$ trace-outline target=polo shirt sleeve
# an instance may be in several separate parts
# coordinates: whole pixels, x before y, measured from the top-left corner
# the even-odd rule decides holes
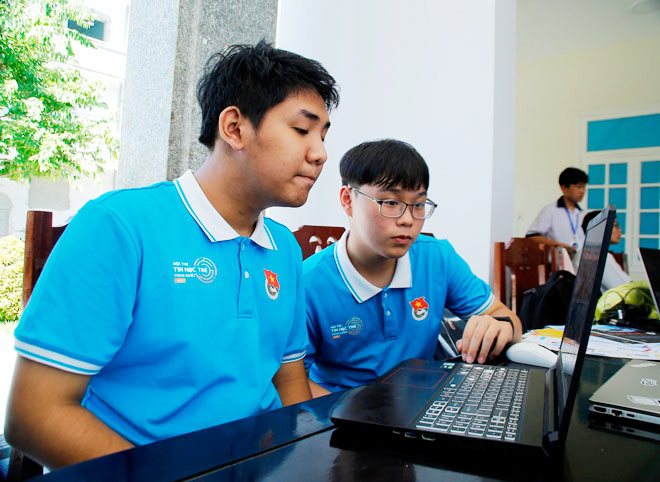
[[[305,296],[302,272],[302,252],[293,235],[290,237],[295,241],[292,243],[293,249],[292,260],[295,265],[296,271],[296,297],[294,318],[289,338],[282,363],[287,363],[301,360],[305,358],[306,354],[306,348],[308,344],[305,317]]]
[[[462,318],[468,318],[471,316],[480,314],[490,307],[494,300],[494,296],[491,291],[490,286],[473,274],[467,263],[458,255],[452,247],[447,257],[447,294],[446,307],[456,315]]]
[[[314,364],[317,347],[320,342],[319,331],[317,323],[313,316],[312,317],[308,311],[306,321],[307,325],[308,337],[308,342],[305,359],[305,368],[308,370]]]
[[[69,225],[53,250],[38,281],[15,332],[15,345],[19,355],[63,370],[86,375],[94,375],[109,362],[123,343],[130,325],[139,281],[140,252],[131,233],[121,221],[98,201],[92,201],[82,208]]]
[[[552,210],[546,207],[541,210],[529,228],[526,234],[526,237],[535,236],[539,235],[542,236],[547,237],[547,235],[550,231],[552,223]]]

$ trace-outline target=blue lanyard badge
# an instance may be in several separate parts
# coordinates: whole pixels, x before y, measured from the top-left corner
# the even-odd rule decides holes
[[[572,245],[574,249],[577,249],[578,245],[577,244],[577,232],[579,217],[579,210],[576,214],[575,223],[573,223],[573,220],[568,209],[569,208],[564,207],[565,210],[569,220],[573,234],[573,237],[575,241]]]

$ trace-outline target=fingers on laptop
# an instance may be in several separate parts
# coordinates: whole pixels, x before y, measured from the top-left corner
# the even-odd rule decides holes
[[[462,359],[468,363],[472,363],[476,361],[479,363],[485,363],[488,358],[492,359],[500,354],[508,342],[512,339],[513,333],[511,325],[507,323],[502,323],[489,316],[473,316],[468,322],[464,331],[462,340],[459,341]]]

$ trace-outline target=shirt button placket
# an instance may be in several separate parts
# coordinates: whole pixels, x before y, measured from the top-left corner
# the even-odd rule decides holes
[[[239,259],[239,271],[243,274],[242,278],[239,282],[238,305],[238,313],[240,317],[251,317],[254,310],[254,299],[250,281],[250,270],[245,268],[250,265],[247,262],[246,244],[250,242],[248,238],[241,238],[238,255]]]
[[[396,338],[395,322],[392,310],[390,306],[389,299],[389,294],[387,288],[383,290],[381,300],[381,304],[384,315],[384,339],[391,339]]]

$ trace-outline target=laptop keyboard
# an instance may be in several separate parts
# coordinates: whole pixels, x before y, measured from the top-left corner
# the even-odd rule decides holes
[[[436,432],[458,434],[473,437],[511,441],[518,441],[521,416],[528,379],[529,371],[524,369],[473,365],[462,365],[460,369],[443,389],[436,400],[432,402],[416,425],[417,428]]]

